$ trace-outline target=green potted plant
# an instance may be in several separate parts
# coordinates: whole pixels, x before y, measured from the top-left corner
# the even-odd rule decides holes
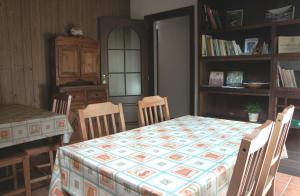
[[[257,122],[259,117],[259,113],[263,111],[262,110],[261,106],[257,103],[250,103],[246,106],[246,110],[248,113],[250,123],[251,122]]]

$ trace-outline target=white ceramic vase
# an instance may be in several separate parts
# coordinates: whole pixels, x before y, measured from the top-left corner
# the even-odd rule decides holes
[[[250,123],[251,122],[257,122],[259,117],[259,113],[248,113]]]

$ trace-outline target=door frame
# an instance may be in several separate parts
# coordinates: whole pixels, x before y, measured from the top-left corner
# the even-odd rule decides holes
[[[155,22],[161,20],[174,18],[184,16],[189,16],[190,20],[190,114],[194,114],[195,108],[195,93],[195,45],[194,47],[195,39],[195,35],[194,37],[195,29],[195,23],[194,25],[195,17],[194,19],[195,7],[193,6],[188,6],[190,7],[186,7],[158,13],[145,16],[144,19],[147,23],[149,28],[149,63],[149,71],[148,69],[149,77],[149,93],[150,95],[154,95],[155,84],[154,77],[154,69],[155,71],[154,64],[154,44],[153,33],[154,35],[153,27]]]

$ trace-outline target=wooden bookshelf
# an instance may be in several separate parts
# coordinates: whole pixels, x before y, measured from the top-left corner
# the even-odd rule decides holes
[[[270,90],[268,89],[258,89],[240,88],[228,88],[216,87],[200,86],[199,90],[204,93],[221,94],[239,95],[252,96],[270,96]]]
[[[207,61],[216,62],[223,62],[236,61],[234,62],[241,61],[264,61],[268,60],[268,61],[272,60],[272,59],[271,55],[239,55],[235,56],[206,56],[201,58],[202,62],[203,61],[209,62]]]
[[[300,119],[300,87],[296,88],[288,88],[277,85],[279,75],[277,66],[289,61],[296,62],[300,71],[300,53],[290,53],[278,54],[278,36],[300,36],[300,1],[292,0],[288,2],[281,0],[265,1],[255,0],[249,1],[231,0],[227,1],[211,0],[198,0],[199,28],[199,70],[199,86],[198,90],[199,98],[199,115],[242,121],[248,121],[246,112],[244,110],[247,103],[256,102],[260,104],[263,108],[260,120],[261,123],[268,119],[275,120],[277,113],[282,111],[284,107],[292,104],[296,106],[295,109],[294,119]],[[262,55],[217,56],[202,56],[202,35],[210,35],[213,39],[228,40],[234,40],[244,49],[244,39],[257,37],[261,40],[267,42],[270,48],[270,54]],[[202,29],[202,8],[203,4],[208,5],[219,12],[220,15],[223,19],[227,10],[231,10],[244,9],[244,21],[243,26],[234,28],[225,28],[216,30]],[[218,87],[208,87],[209,75],[211,71],[221,71],[225,73],[225,82],[226,80],[226,71],[243,71],[246,76],[246,82],[270,82],[269,88],[264,89],[230,89]],[[280,167],[281,171],[300,176],[300,128],[292,127],[287,140],[287,148],[289,155],[289,159],[283,161]],[[265,10],[281,7],[292,3],[296,8],[295,19],[287,21],[275,22],[264,22],[264,16]]]

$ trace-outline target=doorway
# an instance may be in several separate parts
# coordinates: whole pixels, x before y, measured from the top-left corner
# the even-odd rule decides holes
[[[166,96],[168,99],[171,116],[173,118],[194,113],[194,35],[194,7],[188,7],[161,13],[144,17],[152,28],[152,35],[150,41],[150,67],[149,71],[150,75],[150,92],[154,95]]]

